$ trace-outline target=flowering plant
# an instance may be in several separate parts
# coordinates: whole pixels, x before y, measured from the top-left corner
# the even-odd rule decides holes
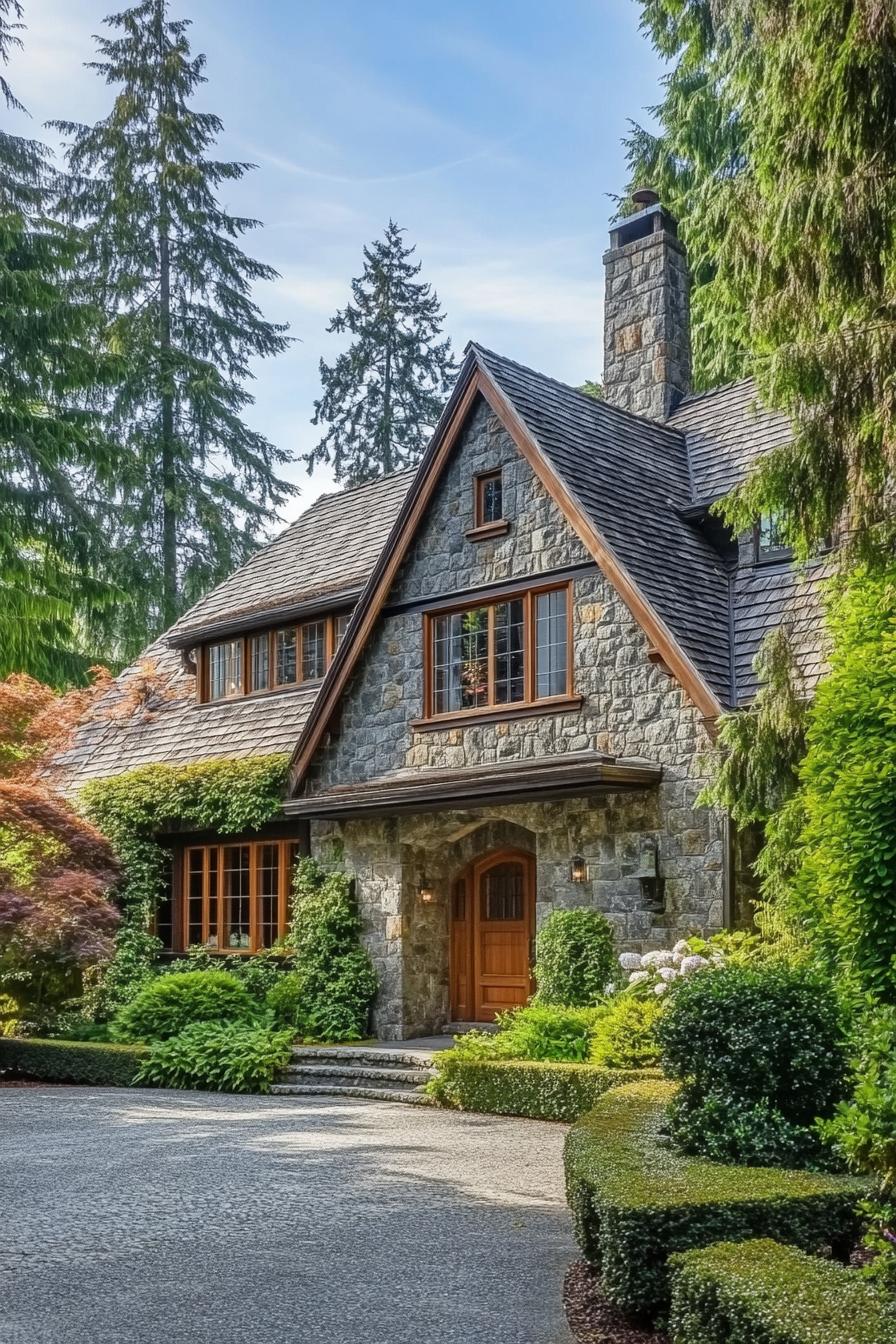
[[[628,983],[623,988],[644,995],[662,996],[678,979],[692,975],[704,969],[724,965],[727,960],[723,951],[702,939],[681,939],[671,950],[660,949],[641,954],[632,952],[620,954],[619,966],[628,973]],[[706,952],[696,950],[693,944],[699,944]]]

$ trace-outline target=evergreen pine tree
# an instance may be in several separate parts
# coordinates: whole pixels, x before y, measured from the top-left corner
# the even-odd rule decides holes
[[[319,362],[324,395],[316,401],[313,423],[329,425],[321,442],[304,458],[310,472],[317,462],[332,463],[337,482],[353,485],[416,464],[438,419],[455,370],[449,339],[439,341],[445,319],[431,285],[417,279],[423,263],[410,261],[416,247],[403,244],[403,229],[390,219],[384,238],[364,248],[364,274],[352,281],[352,302],[329,322],[328,332],[349,333],[356,339],[331,365]]]
[[[131,655],[211,585],[223,578],[253,550],[278,507],[295,490],[275,474],[291,457],[245,425],[241,413],[254,401],[247,389],[251,358],[279,354],[288,343],[284,327],[266,321],[250,295],[254,282],[277,278],[273,268],[248,257],[239,247],[240,237],[259,222],[229,214],[218,201],[217,188],[242,177],[252,164],[217,160],[207,155],[223,126],[217,116],[193,110],[189,100],[204,79],[205,57],[191,55],[186,33],[189,22],[169,19],[167,0],[145,0],[106,20],[114,35],[97,38],[99,59],[89,65],[118,90],[109,116],[92,126],[62,122],[54,125],[69,138],[70,184],[63,202],[66,217],[81,225],[91,241],[88,274],[108,316],[110,343],[124,357],[125,371],[107,405],[110,425],[133,450],[135,468],[122,496],[118,537],[121,585],[132,597],[122,611],[121,652]]]
[[[56,685],[78,678],[96,657],[89,644],[89,630],[110,592],[102,580],[106,501],[122,466],[114,447],[103,437],[97,417],[87,409],[86,394],[109,373],[96,357],[97,313],[74,296],[73,283],[80,247],[78,235],[49,218],[57,180],[46,149],[39,142],[0,129],[0,677],[22,670]],[[22,9],[17,0],[0,0],[0,72],[21,45]],[[0,97],[9,111],[25,111],[1,72]]]

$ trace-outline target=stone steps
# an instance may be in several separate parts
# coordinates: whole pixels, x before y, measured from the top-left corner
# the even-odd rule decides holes
[[[489,1034],[495,1034],[498,1029],[497,1023],[483,1022],[465,1022],[460,1021],[447,1023],[444,1028],[445,1034],[452,1036],[463,1035],[473,1031]]]
[[[326,1047],[303,1046],[292,1049],[292,1060],[271,1090],[274,1095],[325,1095],[420,1104],[430,1103],[423,1089],[435,1071],[431,1066],[432,1055],[429,1051],[362,1047]]]

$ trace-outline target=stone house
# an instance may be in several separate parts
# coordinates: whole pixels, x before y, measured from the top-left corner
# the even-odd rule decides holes
[[[749,919],[747,865],[728,820],[695,802],[710,769],[716,719],[754,694],[752,658],[769,628],[787,622],[809,687],[821,671],[818,565],[797,573],[766,518],[747,537],[732,537],[710,510],[761,454],[788,440],[787,421],[761,408],[749,380],[693,396],[689,391],[688,272],[674,222],[657,201],[641,199],[641,210],[613,224],[606,266],[604,400],[598,400],[470,343],[454,390],[419,468],[318,500],[294,524],[182,617],[147,653],[167,689],[151,716],[96,712],[62,762],[68,788],[144,764],[290,752],[291,769],[281,820],[256,836],[171,836],[172,886],[157,927],[174,952],[197,942],[226,955],[267,947],[284,927],[289,867],[299,852],[343,863],[354,876],[367,941],[381,979],[374,1026],[385,1040],[431,1033],[454,1021],[482,1021],[528,997],[534,931],[554,907],[593,906],[608,914],[624,947],[644,948]],[[114,706],[142,670],[128,669],[108,694]]]

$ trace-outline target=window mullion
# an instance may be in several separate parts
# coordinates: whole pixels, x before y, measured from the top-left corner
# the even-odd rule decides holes
[[[496,703],[495,696],[495,648],[496,644],[495,633],[495,619],[496,605],[492,604],[487,607],[488,634],[487,641],[488,683],[488,703],[490,707]]]

